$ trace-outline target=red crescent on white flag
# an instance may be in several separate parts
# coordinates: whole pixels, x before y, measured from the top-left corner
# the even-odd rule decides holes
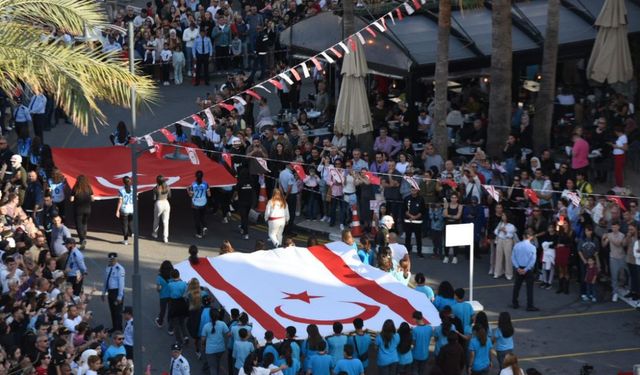
[[[306,324],[327,325],[331,325],[335,322],[339,322],[345,324],[351,324],[355,318],[360,318],[365,321],[374,317],[379,312],[380,308],[379,306],[371,305],[359,302],[344,301],[341,303],[347,303],[356,305],[362,307],[364,310],[360,313],[354,316],[343,318],[339,318],[328,320],[319,320],[311,318],[292,315],[286,312],[282,308],[282,304],[274,308],[275,313],[282,317],[298,323]]]

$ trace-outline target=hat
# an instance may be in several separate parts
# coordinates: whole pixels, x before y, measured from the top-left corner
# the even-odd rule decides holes
[[[278,128],[277,131],[278,134],[285,134],[285,129],[281,127],[282,128]]]
[[[123,314],[124,313],[128,314],[133,315],[133,310],[132,306],[125,306],[123,310]]]
[[[76,242],[75,238],[71,237],[65,237],[63,241],[63,242],[65,245],[70,244],[76,244]]]
[[[258,134],[253,134],[252,139],[253,140],[260,140],[260,135]]]
[[[231,139],[231,143],[234,144],[241,144],[241,142],[240,138],[236,137],[232,137]]]
[[[170,29],[169,33],[172,34],[176,34],[176,30],[174,29]]]
[[[179,343],[175,343],[171,345],[171,351],[182,351],[182,348],[180,344]]]
[[[389,227],[393,225],[394,224],[394,220],[393,217],[389,215],[386,215],[381,218],[381,223]]]
[[[109,253],[108,254],[108,258],[111,259],[117,258],[118,256],[116,252],[111,252]]]
[[[17,154],[14,154],[10,159],[11,162],[17,162],[22,163],[22,156]]]

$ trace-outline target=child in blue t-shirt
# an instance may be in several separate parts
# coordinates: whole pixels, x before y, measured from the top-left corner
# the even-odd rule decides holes
[[[253,343],[249,341],[249,331],[245,328],[240,328],[238,333],[240,340],[235,340],[232,355],[235,360],[234,365],[235,369],[239,370],[244,364],[245,360],[249,354],[253,352],[255,348]]]
[[[342,323],[338,322],[334,322],[333,327],[334,335],[326,337],[328,348],[328,353],[332,358],[332,366],[335,366],[338,360],[344,358],[344,346],[347,342],[347,336],[343,334],[342,335],[343,327]]]
[[[492,338],[500,368],[501,370],[506,355],[513,352],[514,346],[513,336],[514,334],[514,329],[511,320],[510,314],[507,312],[500,312],[498,322],[498,327],[493,330],[492,334]]]
[[[485,330],[481,325],[477,324],[473,326],[473,334],[474,334],[469,343],[469,361],[472,372],[480,373],[484,372],[488,372],[491,362],[491,353],[492,343]]]
[[[433,302],[435,298],[435,294],[432,288],[426,285],[426,278],[424,274],[422,273],[417,273],[415,276],[415,281],[416,285],[415,290],[420,292],[424,294],[429,300],[429,301]]]
[[[309,359],[309,365],[307,370],[311,372],[314,375],[331,374],[331,367],[332,357],[326,353],[326,349],[327,343],[323,341],[318,344],[318,352]]]

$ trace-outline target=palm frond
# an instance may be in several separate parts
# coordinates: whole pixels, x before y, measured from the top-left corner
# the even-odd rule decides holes
[[[52,26],[65,31],[73,35],[82,35],[86,27],[91,27],[103,24],[107,21],[106,17],[100,3],[94,0],[0,0],[0,19],[17,23],[45,26]]]
[[[149,78],[129,73],[127,62],[119,58],[113,53],[105,54],[86,45],[67,46],[63,43],[41,43],[37,28],[31,29],[24,24],[14,25],[11,21],[0,25],[0,71],[5,77],[0,82],[0,87],[8,93],[21,81],[38,91],[45,90],[53,94],[58,103],[84,134],[90,128],[105,123],[106,118],[99,106],[99,102],[103,101],[120,106],[129,107],[131,98],[131,88],[135,87],[137,96],[142,103],[153,103],[157,98],[157,89]]]

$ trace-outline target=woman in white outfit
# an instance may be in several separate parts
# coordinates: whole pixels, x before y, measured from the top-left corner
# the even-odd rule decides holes
[[[270,240],[275,247],[279,247],[282,243],[283,232],[286,224],[290,220],[287,204],[281,191],[279,188],[274,190],[272,197],[267,203],[265,214],[265,219],[268,224],[268,235]]]
[[[505,273],[507,280],[511,280],[513,276],[513,268],[511,259],[513,247],[515,243],[515,238],[517,231],[513,224],[509,223],[508,217],[504,212],[500,222],[494,230],[496,244],[496,248],[494,278],[499,278]]]
[[[169,220],[171,208],[170,206],[169,199],[171,196],[171,190],[162,175],[158,175],[156,179],[157,183],[153,190],[154,200],[155,200],[154,209],[154,216],[152,238],[158,238],[159,222],[162,218],[163,234],[163,242],[168,243],[169,227]]]
[[[183,80],[183,72],[185,65],[185,57],[183,51],[183,47],[182,40],[177,37],[175,31],[173,28],[170,32],[169,43],[169,47],[172,52],[172,62],[174,70],[174,81],[176,85],[182,84]]]

